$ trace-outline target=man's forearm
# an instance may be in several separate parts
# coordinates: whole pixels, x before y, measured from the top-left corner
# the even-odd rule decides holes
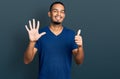
[[[82,64],[84,59],[84,53],[82,45],[81,47],[78,47],[77,52],[75,56],[76,63],[78,64]]]
[[[32,61],[34,54],[34,50],[35,42],[29,42],[29,44],[24,54],[24,63],[27,64]]]

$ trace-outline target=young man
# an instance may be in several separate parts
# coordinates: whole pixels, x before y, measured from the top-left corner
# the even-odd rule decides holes
[[[62,26],[62,23],[65,17],[65,7],[63,3],[59,2],[54,2],[50,7],[50,9],[48,13],[49,18],[50,16],[51,21],[50,25],[39,30],[39,20],[36,25],[35,23],[35,19],[33,19],[33,22],[29,21],[29,26],[30,28],[26,27],[28,26],[26,24],[25,26],[28,32],[30,41],[28,46],[24,54],[24,63],[26,64],[30,63],[33,59],[37,51],[38,51],[39,55],[39,79],[70,79],[71,64],[72,60],[72,55],[74,55],[75,60],[77,64],[81,64],[83,62],[84,56],[83,47],[82,38],[80,35],[80,29],[77,34],[76,36],[74,32],[74,31],[71,30],[66,28],[67,27]]]

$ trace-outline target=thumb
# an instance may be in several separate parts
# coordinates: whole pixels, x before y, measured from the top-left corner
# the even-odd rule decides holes
[[[80,28],[77,33],[77,35],[80,35],[81,31]]]
[[[46,32],[44,32],[40,33],[40,34],[39,38],[40,37],[46,34]]]

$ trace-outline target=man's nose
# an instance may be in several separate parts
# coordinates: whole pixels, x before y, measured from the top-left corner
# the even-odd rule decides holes
[[[59,10],[57,13],[57,15],[60,15],[61,14]]]

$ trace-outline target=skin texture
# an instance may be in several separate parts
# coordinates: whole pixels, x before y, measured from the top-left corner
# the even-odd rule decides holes
[[[30,20],[29,23],[29,29],[27,25],[25,25],[25,27],[28,33],[30,42],[29,43],[27,48],[24,54],[24,62],[25,64],[29,64],[34,58],[35,54],[36,54],[37,50],[38,49],[34,48],[34,46],[37,40],[41,37],[47,33],[43,32],[39,34],[38,31],[40,24],[40,23],[38,20],[36,25],[35,20],[34,18],[32,22]],[[51,32],[53,32],[56,36],[60,34],[62,32],[63,28],[62,23],[65,17],[65,9],[63,5],[59,4],[54,4],[52,7],[51,11],[48,12],[48,16],[50,17],[51,21],[49,28],[50,28]],[[73,53],[76,64],[82,64],[84,59],[84,55],[83,46],[82,36],[80,35],[81,31],[82,30],[78,30],[77,34],[74,39],[76,44],[78,45],[78,48],[73,50],[72,49],[72,53]]]

